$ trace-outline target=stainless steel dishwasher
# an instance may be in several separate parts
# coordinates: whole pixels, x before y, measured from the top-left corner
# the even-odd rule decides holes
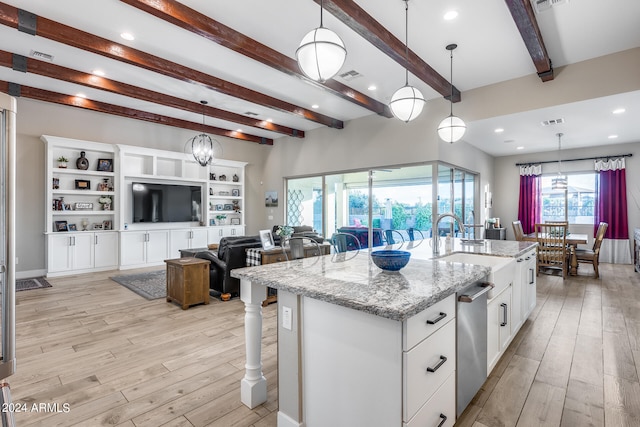
[[[495,286],[485,281],[477,281],[457,293],[457,415],[461,414],[470,402],[487,378],[487,293]]]

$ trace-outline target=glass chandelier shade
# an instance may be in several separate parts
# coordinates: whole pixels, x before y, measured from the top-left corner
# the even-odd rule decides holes
[[[450,63],[451,75],[450,79],[451,83],[450,111],[450,115],[440,122],[437,131],[440,138],[445,142],[452,143],[459,141],[464,135],[466,131],[466,123],[460,118],[453,115],[453,99],[454,95],[453,76],[452,70],[453,68],[453,50],[457,48],[457,44],[451,44],[446,46],[446,49],[450,51]]]
[[[407,84],[396,91],[392,96],[389,106],[395,117],[407,123],[420,115],[426,102],[422,94],[418,89]]]
[[[405,85],[397,90],[392,96],[389,107],[395,117],[407,123],[413,120],[420,115],[426,102],[421,92],[416,88],[408,84],[408,69],[405,67]],[[405,0],[405,52],[408,63],[408,0]]]
[[[558,172],[557,177],[552,179],[552,190],[566,190],[568,186],[567,180],[566,176],[562,174],[561,169],[561,162],[560,158],[561,146],[561,137],[564,135],[561,133],[555,134],[558,138]]]
[[[466,125],[463,120],[456,116],[450,115],[441,121],[437,129],[439,137],[444,141],[451,143],[459,141],[462,138],[466,131]]]
[[[297,62],[301,70],[307,77],[320,82],[324,82],[337,74],[345,62],[347,52],[343,42],[339,36],[334,32],[324,27],[318,27],[305,35],[296,51]]]
[[[320,82],[324,82],[330,79],[337,74],[342,67],[346,59],[347,51],[341,38],[334,32],[328,29],[323,26],[323,3],[321,0],[320,5],[320,26],[306,34],[303,38],[296,52],[297,63],[302,72],[309,78]]]

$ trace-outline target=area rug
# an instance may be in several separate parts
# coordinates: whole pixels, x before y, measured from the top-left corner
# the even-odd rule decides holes
[[[110,279],[138,294],[148,300],[160,299],[166,297],[166,274],[165,270],[159,270],[157,271],[127,275],[123,275],[110,277]]]
[[[19,279],[15,281],[15,287],[16,291],[20,291],[36,289],[42,288],[53,287],[44,277],[34,277],[36,278]]]

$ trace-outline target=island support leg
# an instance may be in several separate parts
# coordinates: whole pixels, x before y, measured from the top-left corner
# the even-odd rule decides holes
[[[245,375],[241,382],[241,402],[251,409],[267,401],[267,383],[262,371],[261,349],[262,327],[262,308],[261,304],[267,294],[264,286],[255,284],[248,280],[242,278],[241,283],[241,299],[245,304],[245,334],[246,354]]]

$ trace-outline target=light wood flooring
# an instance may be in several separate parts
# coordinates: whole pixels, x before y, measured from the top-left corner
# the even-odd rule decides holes
[[[122,271],[50,279],[53,288],[17,292],[17,373],[9,379],[14,403],[24,405],[29,411],[15,413],[18,426],[225,426],[276,426],[277,403],[275,305],[264,308],[263,345],[264,372],[268,382],[268,401],[252,411],[240,403],[239,382],[244,372],[244,306],[238,299],[223,303],[213,298],[211,303],[183,310],[163,299],[148,301],[107,278]],[[590,265],[580,266],[580,277],[572,277],[563,282],[561,277],[538,276],[538,305],[482,388],[456,425],[465,426],[640,426],[640,276],[632,266],[601,265],[601,280],[592,279]],[[47,411],[31,411],[33,403],[50,405]]]

